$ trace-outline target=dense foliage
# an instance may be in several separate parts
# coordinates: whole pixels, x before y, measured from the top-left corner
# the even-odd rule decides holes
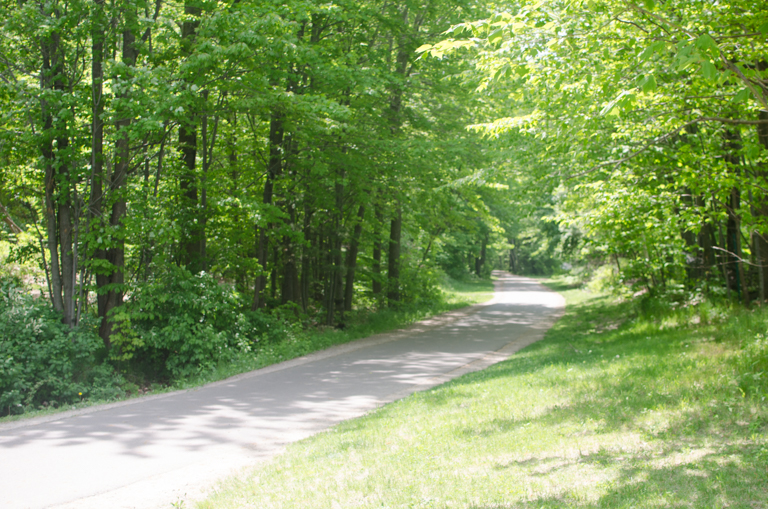
[[[19,274],[29,292],[47,297],[54,311],[45,311],[60,343],[96,326],[103,345],[98,354],[122,369],[137,370],[152,379],[177,379],[207,370],[259,345],[290,336],[292,328],[317,325],[343,327],[352,313],[433,302],[441,274],[486,276],[506,250],[516,219],[498,210],[506,190],[468,176],[491,163],[495,147],[465,126],[492,118],[464,75],[471,63],[420,60],[414,50],[460,21],[487,15],[485,7],[466,0],[341,2],[157,1],[0,1],[0,250],[7,265],[40,268]],[[6,331],[0,339],[12,346],[32,340]],[[45,303],[29,301],[42,314]]]
[[[97,363],[97,354],[101,344],[91,324],[85,322],[73,330],[61,322],[60,317],[46,302],[30,296],[17,284],[12,281],[2,281],[0,285],[0,340],[0,415],[22,412],[25,407],[56,406],[78,401],[84,398],[107,399],[120,393],[121,379],[114,374],[110,366]]]
[[[768,26],[765,2],[750,0],[699,2],[676,0],[632,2],[610,0],[512,1],[496,4],[498,11],[488,18],[453,25],[445,40],[419,48],[433,58],[475,61],[480,92],[495,106],[496,120],[475,125],[509,154],[497,167],[496,173],[551,204],[551,219],[559,223],[559,250],[583,261],[615,264],[623,282],[658,292],[677,285],[700,286],[744,300],[765,299],[768,279],[768,185]]]
[[[0,247],[13,246],[4,263],[39,266],[38,274],[19,273],[27,291],[49,297],[50,307],[7,290],[8,309],[28,309],[26,321],[45,315],[51,341],[77,343],[97,329],[102,350],[55,348],[50,353],[93,368],[101,358],[158,379],[182,378],[210,369],[307,326],[343,327],[355,313],[435,301],[435,285],[445,272],[455,278],[487,276],[494,265],[521,273],[546,274],[570,264],[616,267],[605,279],[632,292],[714,294],[743,301],[765,300],[768,283],[768,26],[762,1],[730,0],[722,2],[583,0],[512,0],[488,4],[462,0],[230,2],[199,0],[51,0],[0,1]],[[32,336],[0,336],[8,358],[16,358]],[[20,382],[8,405],[47,389]],[[29,380],[71,379],[63,366],[56,375],[41,371]],[[2,319],[7,332],[21,324],[9,310]],[[56,388],[64,399],[81,390]]]

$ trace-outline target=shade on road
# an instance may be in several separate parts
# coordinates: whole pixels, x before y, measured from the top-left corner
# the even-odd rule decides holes
[[[565,305],[562,297],[529,279],[498,272],[494,299],[488,303],[448,313],[392,333],[381,334],[191,390],[154,396],[47,417],[0,425],[0,508],[169,508],[173,502],[198,498],[219,479],[280,452],[284,446],[387,403],[497,362],[542,337]]]

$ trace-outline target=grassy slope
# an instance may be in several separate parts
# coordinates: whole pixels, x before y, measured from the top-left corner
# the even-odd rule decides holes
[[[391,508],[608,507],[768,507],[768,416],[764,383],[744,384],[744,363],[766,358],[766,351],[747,361],[739,352],[740,341],[767,327],[768,313],[762,311],[718,319],[718,311],[682,312],[659,320],[629,319],[632,304],[619,304],[575,290],[561,289],[568,301],[567,314],[543,340],[502,363],[425,392],[419,393],[288,448],[288,452],[267,464],[226,483],[215,496],[198,504],[199,509],[228,508],[288,508],[387,507]]]
[[[298,332],[295,337],[280,343],[268,346],[253,354],[242,356],[234,362],[221,364],[217,369],[189,379],[176,381],[171,387],[155,386],[151,392],[155,394],[196,387],[232,376],[301,356],[336,345],[399,328],[440,313],[489,300],[493,295],[493,283],[488,280],[478,280],[462,282],[447,278],[440,286],[442,296],[440,300],[419,306],[405,307],[398,309],[385,309],[376,312],[366,311],[348,315],[347,327],[343,330],[331,328]],[[28,411],[23,414],[1,417],[0,424],[35,417],[40,417],[114,401],[84,400],[79,403],[60,407]],[[127,393],[125,399],[143,395],[136,393],[135,389]]]

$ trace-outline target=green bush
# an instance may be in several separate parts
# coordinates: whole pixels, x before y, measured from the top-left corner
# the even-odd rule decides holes
[[[109,399],[119,394],[120,379],[116,377],[110,365],[96,365],[97,354],[102,347],[93,323],[83,323],[79,328],[71,329],[62,323],[60,315],[54,311],[46,300],[30,296],[22,289],[16,280],[0,280],[0,415],[17,414],[45,403],[54,406],[76,402],[86,398],[99,399]]]
[[[135,368],[148,374],[153,378],[169,377],[179,379],[214,369],[219,363],[230,361],[239,354],[257,349],[261,344],[279,341],[287,337],[286,325],[280,320],[261,312],[241,311],[241,302],[234,288],[229,285],[220,284],[206,272],[194,275],[184,268],[172,266],[152,280],[138,286],[128,302],[117,311],[115,318],[118,325],[113,356],[132,362]]]
[[[401,276],[401,293],[403,302],[407,304],[424,305],[432,305],[440,301],[442,295],[439,286],[440,281],[445,277],[441,269],[429,266],[420,267],[404,266]]]

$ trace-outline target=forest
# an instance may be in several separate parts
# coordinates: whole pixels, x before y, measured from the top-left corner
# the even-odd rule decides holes
[[[0,4],[0,257],[0,415],[20,413],[47,400],[76,401],[96,394],[128,371],[155,380],[177,380],[289,336],[293,330],[344,326],[350,318],[378,310],[422,305],[439,299],[442,279],[488,278],[492,267],[528,275],[570,270],[585,277],[597,275],[620,295],[662,296],[673,306],[713,297],[758,306],[768,291],[768,25],[762,0],[728,0],[723,2],[576,0],[478,2],[469,0],[284,1],[3,0]]]

